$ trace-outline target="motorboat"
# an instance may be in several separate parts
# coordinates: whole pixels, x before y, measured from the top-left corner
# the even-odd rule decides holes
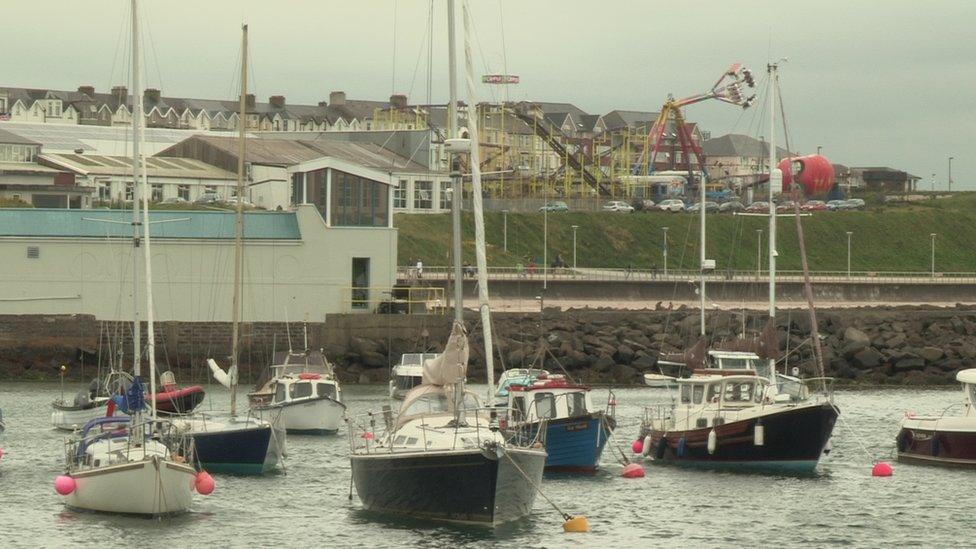
[[[402,355],[399,363],[393,367],[389,384],[389,394],[391,399],[402,400],[409,391],[422,383],[422,369],[425,361],[434,359],[439,355],[436,353],[407,353]]]
[[[976,468],[976,387],[976,369],[960,370],[955,377],[962,386],[965,400],[951,406],[938,415],[924,416],[906,413],[896,439],[898,461],[920,464]],[[962,413],[958,415],[949,415],[950,410],[962,406]]]
[[[542,375],[528,385],[510,385],[508,392],[508,428],[513,428],[513,435],[523,434],[531,439],[539,437],[544,444],[548,455],[544,469],[549,472],[595,473],[599,465],[602,452],[616,425],[613,405],[609,404],[607,410],[598,410],[593,405],[590,387],[571,382],[561,375]]]
[[[261,418],[278,416],[288,434],[333,434],[337,432],[344,417],[346,406],[342,401],[340,386],[334,375],[334,368],[326,359],[322,351],[286,352],[275,360],[276,364],[270,367],[270,377],[249,395],[252,410]]]
[[[495,396],[504,399],[508,399],[510,386],[515,385],[527,386],[532,384],[538,379],[549,375],[548,371],[538,368],[512,368],[502,372],[498,380]]]
[[[353,419],[348,431],[351,449],[350,458],[355,488],[365,510],[432,520],[487,525],[499,525],[524,517],[531,512],[546,463],[546,452],[538,440],[525,440],[521,443],[509,442],[498,425],[496,408],[483,407],[476,396],[464,387],[468,353],[467,339],[462,325],[456,322],[444,353],[424,367],[423,383],[410,390],[396,416],[387,406],[382,414],[371,414]]]
[[[51,424],[56,429],[68,431],[76,431],[93,419],[105,416],[111,397],[127,390],[132,381],[132,376],[127,373],[115,370],[109,373],[104,382],[97,378],[92,380],[87,388],[79,390],[69,402],[64,395],[52,402]],[[125,415],[122,411],[116,409],[116,415]]]
[[[165,371],[160,376],[161,391],[156,392],[155,401],[157,412],[163,414],[184,414],[192,412],[202,403],[205,397],[204,388],[200,385],[193,385],[185,387],[178,387],[173,371]]]
[[[810,392],[802,399],[778,392],[768,379],[753,372],[734,373],[727,371],[723,373],[696,373],[689,378],[677,379],[680,402],[646,408],[639,435],[643,454],[658,462],[698,467],[732,469],[771,472],[809,473],[813,471],[828,445],[838,413],[830,395]],[[816,379],[806,382],[820,382]]]
[[[676,377],[667,375],[660,373],[647,373],[643,375],[644,386],[655,388],[672,388],[676,386]]]

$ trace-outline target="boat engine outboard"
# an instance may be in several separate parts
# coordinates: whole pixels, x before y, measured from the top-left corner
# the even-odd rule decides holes
[[[90,393],[88,389],[84,389],[77,392],[75,396],[73,402],[74,406],[81,408],[84,408],[90,405],[91,401]]]

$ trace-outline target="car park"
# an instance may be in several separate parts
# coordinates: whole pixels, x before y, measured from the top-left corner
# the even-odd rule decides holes
[[[683,201],[679,199],[667,199],[660,202],[657,206],[657,208],[663,211],[674,212],[683,212],[685,209],[685,205]]]
[[[845,200],[831,200],[826,203],[827,209],[831,211],[835,211],[840,209],[844,209]]]
[[[736,200],[732,200],[727,202],[723,203],[719,206],[719,212],[726,213],[731,213],[742,212],[746,210],[745,205],[740,201]]]
[[[827,205],[824,201],[818,200],[811,200],[806,202],[801,206],[801,210],[805,212],[825,211],[828,209]]]
[[[706,213],[715,213],[719,211],[719,207],[718,203],[711,201],[705,201],[705,209]],[[688,213],[692,213],[700,211],[701,203],[694,203],[688,205],[684,211]]]
[[[846,205],[846,209],[860,209],[864,208],[866,204],[864,200],[859,198],[852,198],[845,201]]]
[[[757,201],[750,204],[745,210],[746,212],[753,213],[769,213],[769,203],[764,201]]]
[[[539,208],[538,212],[564,212],[569,211],[569,207],[565,202],[561,201],[554,201],[547,203],[543,206]]]
[[[201,194],[193,203],[200,204],[212,204],[220,202],[222,200],[220,196],[217,192],[213,191],[208,191]]]
[[[777,213],[789,213],[795,211],[795,201],[790,200],[777,205],[776,208]]]
[[[630,213],[634,211],[634,207],[625,202],[621,201],[610,201],[603,206],[603,210],[610,212]]]

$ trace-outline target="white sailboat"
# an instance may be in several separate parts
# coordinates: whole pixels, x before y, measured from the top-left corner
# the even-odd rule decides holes
[[[187,463],[193,461],[192,453],[180,453],[180,448],[193,450],[175,439],[170,424],[157,419],[154,397],[149,418],[145,418],[146,396],[140,379],[141,347],[139,338],[135,338],[135,377],[124,402],[132,417],[110,417],[114,403],[108,404],[109,416],[90,420],[66,445],[66,474],[56,478],[55,487],[69,507],[85,510],[154,516],[184,512],[191,507],[193,487],[200,486],[203,493],[212,490],[212,480],[205,471],[199,474]],[[133,119],[133,162],[135,189],[141,189],[138,179],[141,172],[143,251],[147,308],[147,352],[150,380],[155,378],[152,282],[148,196],[144,167],[139,151],[139,142],[142,137],[142,97],[139,82],[138,0],[132,0],[132,62],[133,96],[137,105]],[[139,221],[140,190],[136,190],[133,204],[135,221]],[[150,394],[155,397],[154,383],[149,382]],[[134,312],[135,327],[139,324],[138,314]],[[138,260],[136,256],[134,270],[138,273]]]
[[[240,474],[261,474],[277,468],[284,452],[284,429],[278,423],[261,419],[250,414],[239,415],[237,408],[238,367],[243,265],[243,209],[246,142],[247,49],[248,27],[245,23],[242,27],[241,87],[239,104],[240,108],[237,193],[235,223],[235,258],[232,309],[232,343],[231,364],[225,372],[210,358],[208,362],[216,380],[230,389],[230,412],[205,412],[173,418],[174,423],[181,432],[192,438],[195,447],[197,464],[207,471]]]

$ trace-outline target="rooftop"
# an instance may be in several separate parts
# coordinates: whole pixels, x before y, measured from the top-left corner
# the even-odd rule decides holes
[[[94,155],[96,154],[81,155],[73,154],[43,154],[39,157],[42,162],[85,175],[132,175],[132,161],[130,157]],[[156,157],[145,157],[146,173],[149,177],[186,177],[196,179],[207,179],[236,180],[236,174],[194,159]]]

